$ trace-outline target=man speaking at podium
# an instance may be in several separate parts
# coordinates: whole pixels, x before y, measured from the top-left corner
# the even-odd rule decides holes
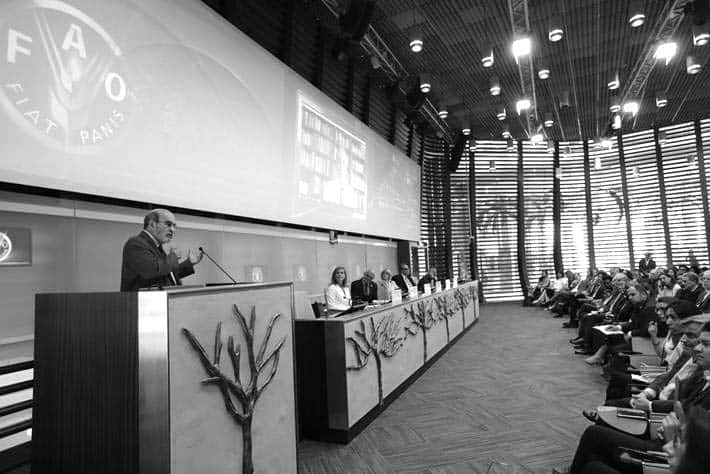
[[[124,245],[121,280],[121,291],[136,291],[142,288],[181,285],[181,279],[194,273],[194,266],[200,262],[203,255],[201,251],[194,256],[189,249],[186,259],[180,262],[172,249],[168,254],[162,246],[171,241],[177,226],[174,215],[170,211],[163,209],[155,209],[147,214],[144,219],[144,228],[139,234],[129,239]]]

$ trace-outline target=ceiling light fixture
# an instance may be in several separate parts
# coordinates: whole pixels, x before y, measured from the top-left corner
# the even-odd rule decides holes
[[[613,130],[618,130],[621,128],[622,124],[622,120],[620,115],[618,114],[614,114],[611,126]]]
[[[687,56],[686,61],[686,70],[688,74],[693,75],[699,73],[701,69],[701,65],[697,62],[693,56]]]
[[[508,124],[503,124],[502,137],[507,139],[511,137],[511,133]]]
[[[507,115],[506,110],[504,106],[499,106],[499,108],[497,110],[497,119],[501,121],[506,119]]]
[[[548,128],[552,127],[554,123],[552,113],[547,112],[544,116],[544,126]]]
[[[423,49],[423,41],[419,36],[412,38],[409,44],[409,46],[412,52],[417,53],[421,52]]]
[[[548,39],[552,42],[556,42],[560,41],[563,37],[563,33],[562,22],[558,16],[553,16],[550,23],[550,27],[548,33]]]
[[[645,21],[645,15],[643,9],[643,1],[635,0],[630,3],[629,9],[629,23],[634,29],[643,25]]]
[[[538,72],[538,76],[541,80],[545,80],[549,78],[550,76],[550,70],[546,67],[542,67]]]
[[[620,87],[620,83],[618,71],[615,71],[611,76],[609,79],[607,86],[609,90],[615,90],[619,88]]]
[[[655,97],[655,102],[657,107],[660,108],[665,107],[668,103],[667,95],[665,91],[661,90],[656,92]]]
[[[677,51],[677,43],[673,41],[667,41],[659,43],[654,54],[654,59],[662,59],[665,61],[665,65],[667,65],[675,55]]]
[[[470,127],[468,126],[464,126],[464,128],[462,128],[462,133],[465,137],[466,136],[470,135],[471,131]]]
[[[441,119],[445,119],[448,117],[448,113],[447,106],[442,104],[439,109],[438,114],[438,115]]]
[[[629,101],[631,102],[624,103],[622,109],[624,113],[629,113],[633,115],[634,116],[638,113],[639,107],[639,106],[638,102],[634,101]]]
[[[488,68],[492,67],[494,64],[495,59],[494,58],[494,54],[493,47],[491,46],[486,46],[483,52],[483,54],[481,60],[483,67]]]
[[[492,76],[490,80],[490,94],[494,96],[496,96],[500,95],[501,91],[500,81],[499,80],[497,76]]]
[[[512,46],[512,51],[515,58],[517,63],[520,57],[529,55],[531,52],[531,41],[529,37],[524,37],[513,41]]]
[[[621,107],[620,100],[618,96],[614,96],[613,98],[612,96],[611,102],[609,108],[610,112],[614,113],[618,113],[621,109]]]
[[[519,116],[523,110],[527,110],[531,107],[531,103],[529,99],[525,98],[523,98],[516,102],[516,110]]]
[[[710,40],[710,24],[706,23],[700,25],[693,25],[693,44],[696,46],[703,46],[707,44]]]
[[[425,93],[425,94],[430,92],[432,88],[431,84],[431,80],[428,74],[424,73],[420,73],[419,75],[420,83],[420,88],[421,92]]]

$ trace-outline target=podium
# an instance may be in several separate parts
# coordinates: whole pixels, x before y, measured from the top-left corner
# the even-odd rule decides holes
[[[40,294],[36,295],[35,334],[35,376],[33,422],[33,473],[80,473],[171,474],[257,472],[297,472],[292,283],[274,283],[122,293],[82,293]]]

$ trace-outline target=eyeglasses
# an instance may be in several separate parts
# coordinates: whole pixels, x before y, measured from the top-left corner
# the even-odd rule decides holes
[[[158,221],[158,223],[160,223],[164,225],[169,228],[173,228],[175,229],[177,228],[177,224],[175,222],[171,221]]]

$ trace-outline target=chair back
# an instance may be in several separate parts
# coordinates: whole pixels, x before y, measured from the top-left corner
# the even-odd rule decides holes
[[[311,305],[315,318],[326,318],[327,316],[327,309],[325,304],[319,301],[314,301]]]

